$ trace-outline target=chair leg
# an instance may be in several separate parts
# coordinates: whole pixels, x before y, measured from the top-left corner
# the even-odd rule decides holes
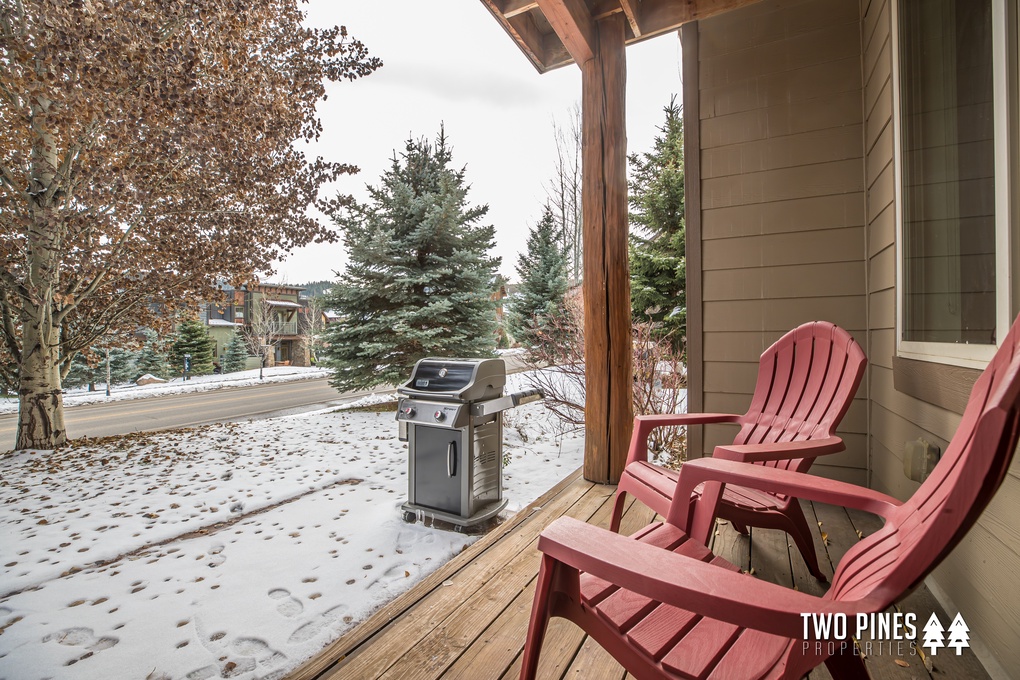
[[[792,499],[788,510],[784,514],[789,523],[787,531],[794,540],[811,574],[820,581],[828,581],[827,577],[823,574],[819,566],[816,552],[811,535],[811,530],[808,526],[800,505],[796,499]]]
[[[625,504],[626,496],[626,492],[618,488],[616,492],[613,510],[612,512],[609,530],[615,533],[619,533],[619,529],[621,522]]]
[[[547,555],[543,555],[537,582],[528,631],[523,653],[520,680],[535,680],[536,676],[540,652],[550,617],[550,599],[556,566],[556,561]]]
[[[748,535],[748,531],[747,526],[739,522],[731,520],[731,523],[734,529],[740,534],[746,536]]]

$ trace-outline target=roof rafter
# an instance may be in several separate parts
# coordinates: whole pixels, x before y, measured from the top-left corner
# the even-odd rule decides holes
[[[538,0],[538,6],[575,62],[580,65],[594,58],[594,29],[592,15],[583,0]]]
[[[539,71],[544,72],[575,62],[580,65],[593,57],[594,24],[611,16],[622,13],[626,17],[628,33],[624,41],[629,44],[674,31],[687,22],[700,20],[754,3],[760,0],[480,0]]]
[[[619,4],[627,18],[635,38],[641,38],[641,30],[638,19],[638,8],[639,10],[638,0],[619,0]]]
[[[518,15],[527,13],[539,6],[536,0],[501,0],[499,9],[503,15],[508,19]]]

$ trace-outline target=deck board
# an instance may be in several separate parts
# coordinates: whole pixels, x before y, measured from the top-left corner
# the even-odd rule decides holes
[[[288,676],[288,680],[338,680],[342,678],[458,679],[493,678],[512,680],[518,676],[540,559],[536,541],[541,531],[559,516],[571,516],[604,527],[609,525],[614,488],[585,482],[576,471],[549,492],[335,642]],[[812,578],[792,541],[782,532],[750,528],[750,537],[739,535],[729,523],[720,522],[712,539],[713,551],[760,578],[819,595],[829,586]],[[570,622],[554,618],[550,623],[540,659],[539,678],[591,678],[595,680],[628,680],[632,677],[596,643]],[[823,572],[831,579],[832,567],[862,535],[867,536],[880,528],[880,521],[864,513],[853,513],[839,507],[803,504],[809,524],[822,523],[813,536]],[[911,668],[897,666],[891,654],[868,656],[866,663],[873,678],[939,678],[926,670],[920,657],[905,657]],[[943,677],[965,671],[968,678],[988,678],[972,653],[935,662]],[[620,531],[630,533],[650,522],[655,514],[639,503],[631,501],[624,515]],[[938,605],[927,589],[921,588],[898,605],[904,612],[913,606],[920,619]],[[811,680],[831,680],[823,666],[810,674]],[[940,607],[937,613],[948,621]]]

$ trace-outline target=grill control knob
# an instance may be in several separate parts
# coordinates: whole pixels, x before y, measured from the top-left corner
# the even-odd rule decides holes
[[[408,406],[403,409],[404,416],[408,418],[413,417],[416,413],[416,409],[412,406]]]
[[[438,410],[434,413],[434,417],[437,422],[443,422],[446,418],[446,414],[442,410]]]

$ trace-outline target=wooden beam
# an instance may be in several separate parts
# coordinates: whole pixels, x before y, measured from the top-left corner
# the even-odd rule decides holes
[[[619,0],[620,5],[629,23],[635,38],[640,38],[642,34],[638,19],[638,8],[639,10],[638,0]]]
[[[520,36],[522,47],[537,64],[540,70],[544,70],[546,63],[546,50],[544,44],[544,37],[530,14],[523,14],[506,19],[510,30]]]
[[[632,347],[628,245],[625,104],[626,100],[625,17],[618,13],[597,22],[593,28],[593,59],[581,63],[582,77],[582,160],[583,240],[586,390],[585,419],[586,433],[584,475],[591,482],[618,483],[625,463],[632,425]]]
[[[619,0],[594,0],[590,2],[590,12],[594,20],[599,20],[620,12],[622,11]]]
[[[503,15],[508,18],[529,12],[538,7],[538,3],[534,0],[502,0],[500,6],[500,10]]]
[[[538,6],[574,60],[576,64],[581,65],[593,59],[594,55],[594,24],[590,13],[583,0],[538,0]]]
[[[527,14],[516,14],[508,18],[503,12],[503,0],[482,0],[482,3],[500,24],[506,32],[525,54],[540,73],[545,73],[548,69],[545,58],[544,40],[532,17]]]

